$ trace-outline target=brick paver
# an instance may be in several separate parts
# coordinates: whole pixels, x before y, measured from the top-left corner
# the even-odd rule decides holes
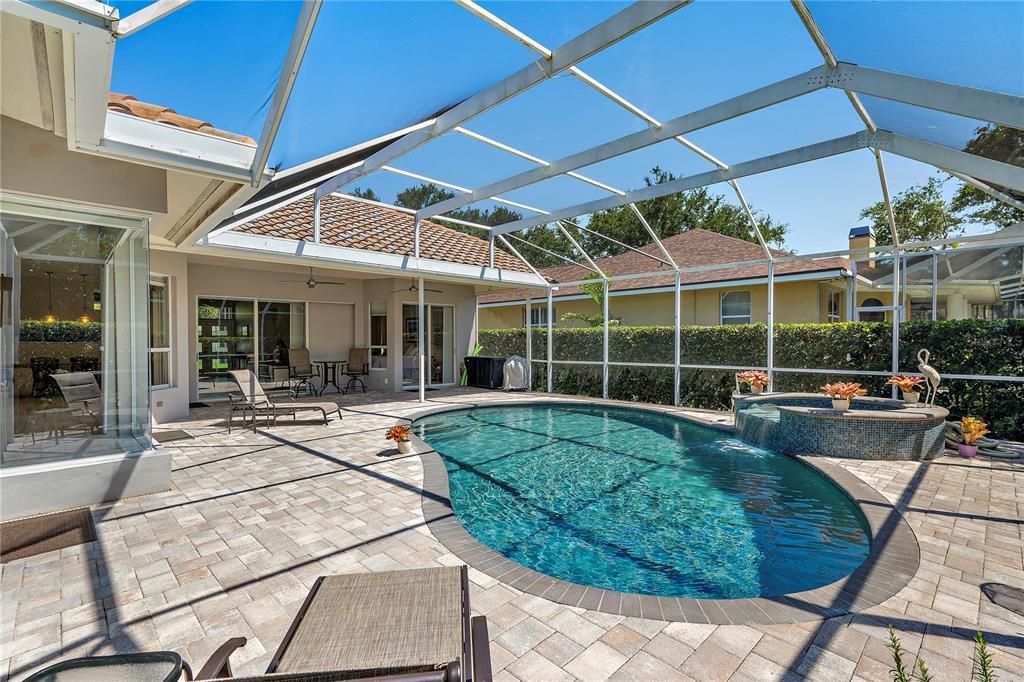
[[[221,409],[195,409],[189,421],[172,425],[198,437],[166,445],[173,456],[173,490],[95,508],[98,542],[4,564],[0,581],[0,678],[18,679],[63,657],[173,648],[197,667],[226,637],[244,635],[250,642],[233,657],[236,674],[262,672],[317,575],[462,563],[426,527],[421,507],[422,466],[417,455],[401,456],[382,438],[386,427],[421,410],[411,395],[369,394],[340,397],[344,418],[327,426],[285,420],[271,430],[225,432]],[[921,565],[909,584],[886,602],[855,615],[788,625],[705,625],[623,617],[560,604],[529,594],[475,570],[470,570],[473,605],[488,616],[496,681],[578,680],[889,680],[886,625],[895,625],[910,655],[922,654],[937,680],[964,680],[970,665],[971,637],[980,628],[989,640],[1002,681],[1024,680],[1024,617],[990,603],[979,587],[989,581],[1024,587],[1024,464],[944,457],[929,463],[832,460],[876,489],[904,513],[921,546]],[[451,390],[430,393],[430,406],[506,399],[504,394]]]

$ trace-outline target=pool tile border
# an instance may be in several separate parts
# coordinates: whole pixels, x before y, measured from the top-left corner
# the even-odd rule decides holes
[[[918,539],[902,515],[883,495],[849,471],[818,456],[791,455],[834,482],[860,509],[868,523],[872,538],[871,550],[865,562],[844,579],[812,590],[779,596],[736,599],[699,599],[663,597],[625,593],[572,583],[537,572],[510,559],[473,538],[457,519],[451,505],[447,472],[440,455],[414,433],[413,444],[423,463],[423,491],[421,501],[425,522],[435,538],[469,566],[516,589],[560,604],[617,615],[666,621],[721,625],[752,624],[766,625],[816,621],[856,613],[885,602],[905,587],[919,569],[921,557]],[[724,431],[732,429],[679,414],[671,408],[603,400],[585,401],[548,398],[506,402],[502,405],[548,403],[605,404],[657,412]],[[420,410],[414,418],[455,410],[472,409],[476,404],[461,404]]]

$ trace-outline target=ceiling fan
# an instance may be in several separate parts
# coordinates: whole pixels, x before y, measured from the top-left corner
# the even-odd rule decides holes
[[[414,293],[418,292],[418,288],[414,282],[409,286],[411,287],[395,290],[390,293],[410,292]],[[439,293],[443,293],[443,291],[427,287],[423,287],[425,292]]]
[[[308,279],[304,280],[279,280],[279,282],[286,283],[304,283],[308,288],[313,289],[320,285],[325,285],[346,286],[346,283],[342,282],[324,281],[318,281],[313,274],[313,267],[309,268],[310,273]]]

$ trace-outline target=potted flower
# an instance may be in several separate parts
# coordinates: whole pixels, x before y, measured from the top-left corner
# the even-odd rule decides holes
[[[867,391],[859,383],[851,382],[837,382],[827,384],[820,389],[832,399],[832,406],[834,410],[841,412],[847,411],[850,407],[850,402],[853,397],[866,395]]]
[[[971,417],[964,417],[961,421],[961,430],[963,443],[959,444],[958,449],[960,455],[966,458],[975,457],[978,452],[978,448],[977,441],[990,432],[987,427],[986,423],[977,418]]]
[[[411,440],[410,442],[411,426],[400,424],[390,427],[386,433],[385,438],[396,442],[400,454],[410,454],[412,451]]]
[[[886,383],[886,385],[896,385],[901,391],[905,403],[912,405],[918,402],[920,395],[918,391],[918,387],[924,384],[924,379],[920,377],[909,376],[905,375],[893,375]]]
[[[757,370],[749,370],[738,373],[737,379],[740,384],[750,386],[752,394],[761,394],[765,388],[769,385],[770,381],[766,372]]]

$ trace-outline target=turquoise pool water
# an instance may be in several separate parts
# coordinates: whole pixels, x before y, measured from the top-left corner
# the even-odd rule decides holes
[[[781,595],[826,585],[849,574],[868,556],[870,538],[865,520],[851,500],[832,483],[805,464],[701,426],[649,411],[586,405],[535,404],[462,410],[425,417],[415,422],[416,432],[442,455],[449,477],[451,498],[458,520],[476,539],[516,561],[542,573],[576,583],[631,593],[696,598],[734,598]]]

